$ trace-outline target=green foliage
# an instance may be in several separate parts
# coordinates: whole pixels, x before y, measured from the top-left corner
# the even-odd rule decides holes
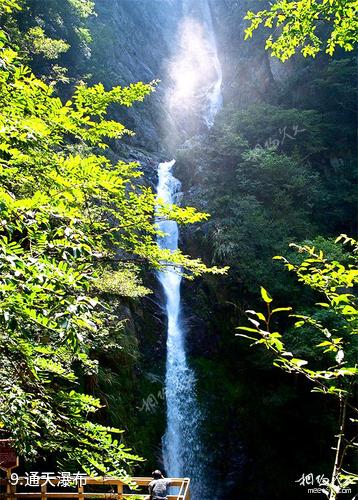
[[[230,340],[232,325],[243,324],[244,309],[260,310],[260,284],[274,296],[273,308],[289,305],[332,330],[340,331],[344,320],[328,309],[313,306],[320,299],[311,287],[302,288],[292,273],[286,273],[278,261],[272,261],[272,255],[285,255],[295,267],[305,260],[305,254],[286,249],[290,241],[322,249],[327,259],[348,265],[349,253],[334,243],[334,234],[356,234],[356,108],[356,59],[339,49],[335,61],[322,54],[314,59],[298,57],[286,65],[273,64],[266,68],[259,46],[262,30],[252,43],[241,43],[240,33],[242,13],[250,2],[227,2],[228,8],[220,10],[226,17],[220,33],[228,64],[224,63],[228,85],[224,88],[225,102],[207,139],[191,140],[182,148],[177,163],[189,202],[212,214],[211,218],[193,233],[187,232],[188,247],[218,263],[231,265],[228,277],[217,284],[206,278],[199,290],[188,291],[188,300],[193,308],[192,297],[201,294],[206,297],[194,311],[205,325],[210,344],[205,340],[205,354],[226,371],[212,391],[218,394],[218,407],[208,412],[209,425],[218,419],[212,442],[239,443],[247,447],[245,455],[254,465],[239,482],[239,493],[250,498],[302,498],[302,490],[294,488],[293,477],[300,471],[309,470],[319,474],[330,469],[331,454],[327,452],[327,436],[333,436],[336,430],[336,407],[314,394],[307,394],[308,381],[273,369],[270,350],[252,349],[245,343]],[[295,353],[295,358],[308,360],[310,369],[325,369],[328,354],[316,345],[323,341],[322,333],[306,324],[297,331],[283,313],[277,318],[287,351]],[[219,408],[226,382],[234,379],[246,396],[238,396],[227,404],[230,417],[226,422],[221,417],[228,410]],[[235,439],[230,423],[239,421],[241,436]],[[226,448],[215,465],[222,472],[227,454]],[[271,479],[278,476],[287,478],[278,485]],[[252,488],[249,493],[243,491],[249,482]],[[249,473],[255,476],[254,481],[246,481]],[[200,328],[193,341],[197,345]]]
[[[308,165],[303,165],[298,159],[281,154],[274,150],[257,148],[243,153],[238,161],[234,177],[230,177],[221,188],[225,195],[218,192],[219,179],[215,185],[216,189],[210,209],[215,214],[211,224],[216,224],[211,239],[215,262],[225,262],[238,270],[248,288],[254,287],[260,282],[275,281],[276,270],[270,265],[271,255],[293,238],[301,238],[313,234],[314,226],[311,219],[312,207],[319,196],[319,178]]]
[[[358,22],[357,17],[358,4],[356,0],[314,0],[310,1],[304,0],[280,0],[273,3],[269,8],[257,12],[249,11],[244,18],[251,23],[245,31],[245,39],[251,38],[255,30],[262,26],[273,29],[274,33],[269,36],[266,41],[266,49],[270,50],[272,55],[284,61],[293,56],[298,49],[305,57],[310,56],[314,57],[324,48],[331,57],[339,46],[346,51],[352,51],[357,41]],[[327,37],[324,28],[322,31],[322,25],[328,25]]]
[[[138,277],[138,269],[133,266],[128,266],[128,268],[124,268],[117,272],[112,269],[104,269],[96,283],[96,287],[102,292],[127,297],[135,298],[144,296],[152,292],[150,290],[142,285]]]
[[[0,0],[0,14],[8,14],[12,12],[12,11],[16,9],[19,10],[20,8],[20,2],[16,0]]]
[[[69,49],[70,45],[63,40],[58,40],[50,38],[46,36],[44,30],[39,26],[30,29],[28,33],[28,39],[31,46],[31,49],[34,54],[41,54],[47,59],[57,59],[61,53],[65,52]]]
[[[221,120],[225,120],[225,125],[234,136],[241,136],[242,140],[246,140],[251,148],[268,149],[274,149],[289,154],[296,152],[307,156],[324,151],[325,145],[322,140],[321,124],[322,122],[322,115],[313,109],[305,109],[289,108],[262,103],[255,103],[250,105],[243,109],[237,110],[227,110]]]
[[[309,233],[308,215],[311,209],[311,203],[317,194],[319,183],[318,176],[306,165],[302,165],[298,159],[268,150],[255,149],[243,154],[243,161],[239,163],[236,173],[237,177],[237,184],[240,191],[253,195],[266,207],[282,231],[283,227],[282,217],[290,219],[292,232],[299,237]],[[286,233],[291,230],[287,228]]]
[[[12,42],[18,47],[25,56],[28,63],[37,75],[41,75],[54,85],[58,83],[65,84],[72,80],[78,80],[85,72],[84,63],[90,56],[92,39],[88,24],[88,17],[94,14],[94,3],[90,0],[66,0],[59,2],[55,0],[48,0],[44,2],[40,0],[20,0],[19,5],[22,9],[3,11],[3,25],[7,33],[11,34]],[[64,78],[56,79],[60,69],[66,68],[69,74]],[[57,64],[50,64],[56,59]]]
[[[347,453],[355,446],[354,439],[350,440],[347,424],[349,418],[356,418],[358,410],[355,406],[355,387],[357,382],[358,368],[356,362],[356,347],[355,336],[358,332],[358,313],[356,296],[353,292],[358,281],[357,258],[358,243],[344,234],[336,240],[352,247],[349,261],[346,265],[336,260],[328,260],[321,249],[316,251],[315,247],[292,245],[298,252],[304,254],[305,258],[297,265],[282,257],[275,257],[276,260],[283,260],[286,268],[296,274],[299,282],[309,287],[323,296],[323,301],[315,305],[330,313],[320,316],[324,321],[319,320],[312,314],[294,314],[290,316],[296,319],[295,328],[302,331],[301,335],[312,335],[317,342],[317,333],[320,340],[313,349],[323,352],[323,358],[319,356],[319,365],[314,369],[306,359],[302,359],[288,349],[284,336],[277,331],[273,325],[277,313],[291,310],[291,307],[271,309],[272,299],[264,288],[261,288],[261,294],[267,309],[266,314],[250,310],[245,312],[249,315],[250,327],[243,326],[238,328],[249,333],[237,334],[253,341],[253,345],[262,345],[275,354],[274,365],[289,373],[301,374],[314,383],[314,391],[336,398],[339,402],[340,409],[339,422],[339,430],[331,480],[327,488],[326,494],[331,500],[335,499],[343,487],[358,482],[358,476],[345,472],[344,463]]]
[[[193,185],[201,185],[202,191],[193,190],[197,201],[199,193],[202,198],[202,208],[214,215],[206,225],[201,245],[207,248],[215,263],[225,263],[231,266],[233,279],[242,282],[248,295],[252,295],[261,282],[281,297],[293,293],[294,283],[288,278],[277,279],[278,267],[270,258],[273,254],[282,252],[290,241],[313,240],[317,234],[330,235],[338,231],[355,231],[356,193],[354,159],[355,146],[353,118],[348,111],[355,92],[353,81],[353,64],[349,59],[328,64],[320,71],[311,69],[309,79],[302,83],[307,71],[300,79],[299,88],[295,79],[289,80],[281,105],[258,103],[239,109],[233,104],[227,106],[220,112],[207,140],[201,146],[193,141],[190,148],[181,151],[177,162],[183,172],[182,177],[190,180]],[[273,103],[278,97],[274,95],[265,97]],[[296,106],[291,108],[287,102],[295,101]]]
[[[95,2],[91,0],[67,0],[68,2],[72,7],[82,18],[86,18],[94,14],[94,10]]]
[[[76,87],[71,100],[64,103],[55,95],[53,87],[36,78],[21,61],[8,42],[5,33],[1,32],[0,53],[2,64],[0,70],[0,205],[1,215],[0,238],[0,426],[13,437],[17,451],[23,458],[32,459],[51,453],[59,461],[73,466],[77,463],[89,473],[114,474],[125,478],[132,463],[139,460],[114,434],[123,432],[95,423],[93,415],[101,406],[99,400],[81,391],[78,376],[95,376],[97,369],[96,349],[112,342],[113,327],[122,321],[109,312],[105,303],[98,298],[98,292],[114,293],[131,297],[148,293],[140,281],[137,264],[154,266],[159,269],[170,263],[191,277],[207,271],[223,272],[215,268],[209,269],[199,260],[193,260],[179,252],[160,251],[156,239],[161,234],[153,222],[156,216],[173,218],[181,223],[196,222],[208,217],[191,209],[182,209],[161,204],[151,190],[138,182],[141,173],[136,163],[112,163],[100,152],[107,148],[108,139],[119,139],[125,134],[132,134],[121,124],[106,118],[108,106],[114,104],[130,107],[135,101],[141,101],[154,90],[154,84],[138,83],[106,91],[101,83],[91,88],[83,84]]]
[[[79,27],[75,29],[79,37],[85,44],[90,45],[93,41],[91,33],[89,29],[84,27]]]

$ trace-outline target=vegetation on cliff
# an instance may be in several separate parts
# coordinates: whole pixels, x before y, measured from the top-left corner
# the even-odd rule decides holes
[[[313,247],[292,245],[303,256],[298,263],[279,256],[274,257],[275,260],[282,260],[287,270],[295,273],[299,282],[309,287],[320,295],[324,301],[315,304],[317,309],[303,314],[289,314],[294,320],[295,335],[288,335],[275,331],[278,325],[277,316],[292,311],[291,307],[273,308],[273,299],[265,289],[261,287],[261,295],[266,308],[264,312],[250,310],[246,311],[251,326],[239,326],[239,335],[252,341],[252,345],[263,346],[274,354],[274,365],[289,373],[302,375],[314,384],[312,391],[319,393],[338,403],[336,431],[331,463],[331,472],[319,484],[326,496],[332,500],[358,482],[358,478],[354,468],[354,454],[357,448],[355,441],[355,434],[358,410],[356,406],[356,390],[358,370],[356,363],[357,307],[357,301],[354,292],[358,280],[357,257],[357,242],[343,234],[337,241],[342,241],[352,249],[345,257],[346,264],[325,256],[321,249]],[[327,438],[332,441],[332,437]]]
[[[300,261],[289,243],[321,249],[328,259],[346,263],[347,252],[333,244],[338,234],[356,235],[356,112],[355,55],[338,48],[333,58],[321,52],[313,59],[296,56],[284,64],[272,61],[263,51],[265,32],[259,31],[247,48],[235,39],[237,26],[247,6],[232,2],[227,19],[228,29],[218,23],[222,54],[237,54],[237,72],[223,57],[226,74],[233,79],[223,88],[227,99],[207,137],[197,137],[184,144],[178,153],[178,176],[185,181],[186,199],[213,215],[199,230],[186,232],[185,241],[193,254],[204,255],[215,264],[224,262],[230,266],[228,277],[215,283],[209,278],[187,287],[188,309],[195,333],[190,338],[204,403],[209,415],[207,425],[208,447],[212,441],[224,443],[215,449],[213,460],[221,478],[231,476],[233,466],[238,479],[229,494],[251,498],[293,498],[301,499],[307,493],[295,482],[305,470],[317,475],[332,470],[332,456],[327,453],[326,440],[334,445],[337,416],[335,406],[311,393],[309,384],[272,368],[270,356],[263,350],[253,350],[233,336],[234,329],[245,321],[245,310],[260,310],[260,285],[270,291],[279,307],[291,306],[304,315],[315,314],[323,320],[324,312],[313,312],[312,303],[318,299],[309,287],[302,287],[272,259],[272,255],[283,255],[298,265]],[[305,359],[317,356],[314,343],[318,335],[296,335],[286,318],[280,318],[279,327],[292,343],[292,349]],[[229,44],[232,37],[240,49],[235,52]],[[231,459],[228,465],[224,459],[229,452]],[[280,477],[280,482],[272,482],[272,477]]]
[[[246,38],[250,38],[258,27],[262,25],[270,30],[270,34],[266,40],[266,48],[270,50],[272,55],[284,61],[293,56],[298,50],[305,56],[316,56],[323,48],[331,57],[339,47],[347,51],[352,51],[358,40],[357,29],[358,29],[357,14],[358,6],[355,0],[343,0],[337,1],[327,0],[319,1],[315,0],[311,1],[301,0],[297,1],[287,0],[279,0],[271,4],[269,8],[255,12],[249,11],[244,19],[251,21],[245,32]]]

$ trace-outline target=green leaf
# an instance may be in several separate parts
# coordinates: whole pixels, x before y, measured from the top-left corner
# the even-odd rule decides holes
[[[296,358],[291,358],[289,362],[294,365],[301,367],[307,364],[309,363],[305,360],[300,359]]]
[[[272,314],[273,313],[279,312],[292,311],[292,307],[284,307],[280,308],[276,308],[272,310]]]
[[[253,332],[257,333],[258,331],[259,330],[248,327],[237,327],[237,329],[244,330],[244,331]]]
[[[272,302],[272,300],[273,300],[265,289],[261,286],[260,290],[261,292],[261,296],[264,301],[264,302],[268,304]]]
[[[257,316],[260,320],[265,321],[266,321],[266,319],[264,315],[260,312],[257,312],[253,310],[249,310],[245,311],[246,313],[247,314],[252,314]]]

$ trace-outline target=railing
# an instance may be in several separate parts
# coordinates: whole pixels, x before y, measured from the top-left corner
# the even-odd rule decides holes
[[[59,491],[54,491],[60,479],[50,479],[55,487],[50,486],[50,491],[47,483],[43,479],[39,479],[39,485],[40,491],[35,491],[35,486],[27,487],[27,491],[18,491],[17,485],[11,485],[8,479],[0,479],[1,490],[6,490],[0,493],[0,500],[37,499],[44,500],[55,499],[77,499],[81,500],[90,499],[110,499],[114,500],[131,499],[149,499],[148,486],[153,478],[132,478],[132,482],[138,487],[138,491],[123,492],[129,488],[120,480],[110,477],[100,477],[96,478],[90,477],[85,477],[81,485],[76,486],[77,491],[66,491],[66,487]],[[190,479],[186,478],[173,478],[170,485],[180,489],[176,495],[168,495],[168,500],[190,500]],[[19,477],[19,484],[22,484],[19,489],[25,489],[26,479]],[[107,489],[107,491],[88,491],[88,489],[98,490],[99,486],[102,489]],[[146,488],[146,492],[142,492],[143,488]],[[31,491],[28,491],[30,487]]]

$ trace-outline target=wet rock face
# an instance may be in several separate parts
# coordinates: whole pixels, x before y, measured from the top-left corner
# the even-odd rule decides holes
[[[109,86],[118,85],[126,85],[138,81],[149,82],[155,80],[160,80],[157,91],[146,98],[145,103],[136,103],[130,110],[121,112],[121,116],[115,116],[124,122],[126,126],[136,132],[135,138],[131,139],[131,143],[151,151],[161,149],[160,137],[166,112],[163,102],[167,76],[166,71],[167,64],[177,24],[181,14],[181,2],[174,0],[120,0],[102,0],[96,2],[96,8],[97,16],[92,22],[91,30],[96,41],[92,54],[93,66],[93,79]]]
[[[265,42],[268,32],[263,29],[257,31],[252,39],[244,41],[244,31],[248,24],[244,19],[247,10],[258,10],[265,7],[264,2],[256,0],[209,0],[213,15],[214,22],[219,52],[219,56],[223,72],[223,94],[226,102],[234,101],[236,105],[246,105],[251,102],[264,102],[266,94],[276,90],[291,74],[293,70],[293,63],[284,64],[271,57],[265,49]]]

